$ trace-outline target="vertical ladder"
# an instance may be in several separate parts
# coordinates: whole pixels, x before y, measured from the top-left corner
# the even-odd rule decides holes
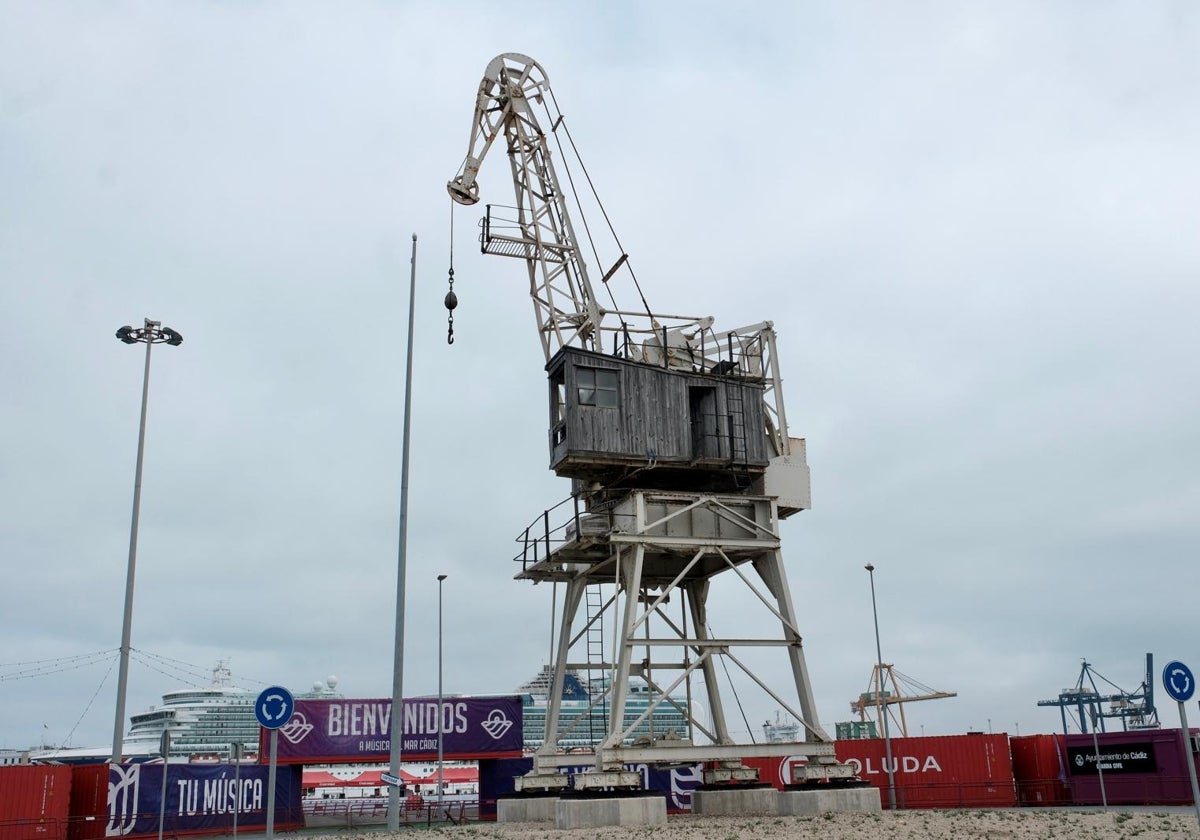
[[[727,358],[721,364],[726,367],[729,377],[725,391],[726,399],[726,433],[729,450],[728,462],[737,480],[737,485],[744,488],[750,485],[750,479],[748,467],[749,457],[743,387],[738,379],[741,371],[741,362],[735,352],[735,337],[731,334],[727,339]],[[739,343],[739,351],[744,352],[744,348]]]
[[[603,596],[600,585],[596,583],[587,585],[585,592],[587,620],[588,624],[586,634],[588,672],[588,694],[594,696],[596,684],[594,680],[604,673],[605,653],[604,649],[603,622],[600,613],[603,607]],[[588,717],[589,739],[593,747],[599,744],[608,732],[607,697],[597,707],[592,709]]]
[[[737,382],[732,380],[726,390],[727,431],[730,467],[737,471],[739,466],[746,485],[749,481],[748,466],[749,457],[743,387]]]

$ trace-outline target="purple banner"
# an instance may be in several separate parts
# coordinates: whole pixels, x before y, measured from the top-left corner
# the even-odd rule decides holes
[[[232,829],[236,815],[238,830],[261,831],[265,829],[269,767],[260,765],[209,765],[175,764],[166,765],[165,807],[162,799],[164,764],[139,764],[109,765],[108,822],[105,835],[129,837],[158,835],[161,815],[163,832],[171,835],[227,833]],[[301,794],[301,768],[279,767],[277,771],[274,824],[277,829],[289,830],[303,826]]]
[[[277,762],[281,764],[382,762],[390,757],[391,699],[296,699],[294,717],[278,731]],[[520,696],[449,698],[442,699],[440,715],[444,758],[451,760],[520,757],[523,750],[523,716]],[[406,698],[403,702],[403,738],[401,750],[403,760],[436,760],[438,752],[439,711],[437,697],[429,698]],[[270,736],[265,729],[260,734],[260,760],[268,761]]]

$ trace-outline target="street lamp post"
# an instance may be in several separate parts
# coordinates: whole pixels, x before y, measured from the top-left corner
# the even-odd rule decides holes
[[[414,308],[417,235],[413,232],[410,262],[410,279],[402,451],[401,484],[397,568],[396,609],[394,640],[392,706],[390,734],[389,771],[391,776],[399,778],[402,755],[403,721],[403,677],[406,592],[407,540],[409,464],[414,333]],[[389,786],[387,821],[388,832],[396,833],[399,829],[400,805],[400,787],[395,783]]]
[[[889,809],[894,810],[896,806],[894,774],[895,769],[892,754],[886,702],[882,698],[877,696],[877,701],[883,702],[881,718],[885,743],[885,765],[888,777],[889,797]],[[871,589],[872,606],[877,652],[877,674],[881,676],[883,668],[873,575],[875,567],[869,563],[864,567],[869,573]],[[882,692],[882,683],[880,678],[876,684],[877,694]]]
[[[116,338],[127,344],[144,343],[146,347],[139,431],[136,460],[135,478],[126,582],[112,753],[111,761],[118,764],[122,758],[124,719],[126,702],[132,614],[144,449],[148,401],[148,389],[152,345],[162,342],[176,347],[182,343],[182,336],[171,328],[162,326],[160,322],[145,318],[143,327],[138,329],[124,325],[116,331]]]
[[[438,744],[438,796],[439,816],[442,810],[444,790],[443,772],[444,756],[444,740],[443,736],[444,726],[443,691],[443,619],[442,598],[443,582],[448,577],[445,573],[437,576],[438,586],[438,730],[437,734]]]

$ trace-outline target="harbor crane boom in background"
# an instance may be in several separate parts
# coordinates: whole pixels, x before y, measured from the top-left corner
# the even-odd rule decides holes
[[[490,61],[478,89],[467,156],[446,189],[460,205],[478,204],[480,166],[501,136],[510,162],[516,206],[488,205],[480,226],[481,250],[524,261],[548,376],[550,469],[572,481],[572,497],[541,514],[519,538],[519,579],[565,585],[561,615],[552,632],[545,737],[530,774],[515,780],[518,790],[637,788],[641,777],[625,768],[629,763],[672,764],[705,761],[707,782],[753,781],[758,772],[740,763],[745,756],[804,756],[794,781],[827,784],[852,780],[853,769],[836,761],[833,742],[818,720],[780,545],[779,520],[811,506],[804,440],[789,438],[772,322],[766,321],[735,330],[714,331],[713,318],[667,315],[650,308],[629,260],[596,196],[582,197],[574,190],[592,178],[558,163],[561,152],[576,150],[541,65],[526,56],[508,52]],[[801,742],[739,745],[728,727],[716,663],[740,672],[800,723]],[[560,713],[565,675],[587,670],[589,684],[605,687],[591,702],[607,716],[589,769],[569,778],[558,769],[590,763],[585,757],[560,753]],[[709,586],[717,576],[752,590],[771,630],[749,624],[744,606],[723,619]],[[598,205],[616,253],[606,262],[581,207]],[[632,678],[649,704],[635,722],[624,719]],[[686,716],[686,731],[668,730],[654,718],[665,706]],[[758,659],[774,649],[785,661],[759,675]],[[739,637],[717,636],[712,627],[743,628],[750,629]],[[692,704],[692,681],[703,683],[705,704]],[[584,248],[602,268],[599,278],[589,273]],[[628,309],[616,303],[620,296],[638,302]]]
[[[1036,702],[1039,707],[1060,707],[1064,734],[1070,734],[1070,723],[1081,733],[1088,734],[1089,727],[1098,732],[1106,731],[1105,720],[1109,718],[1119,719],[1124,730],[1153,729],[1160,726],[1154,699],[1153,653],[1148,652],[1145,657],[1145,672],[1143,682],[1134,691],[1126,691],[1096,671],[1090,663],[1084,659],[1077,680],[1072,687],[1064,688],[1056,698]],[[1111,693],[1102,693],[1096,683],[1096,678],[1111,688]]]
[[[884,715],[888,716],[891,722],[890,731],[898,733],[900,737],[909,737],[904,707],[908,703],[926,700],[956,698],[957,692],[946,692],[931,688],[896,670],[892,664],[876,664],[873,668],[868,687],[857,699],[850,702],[850,710],[858,714],[861,722],[868,722],[868,710],[874,710],[874,722],[880,731],[884,729]]]

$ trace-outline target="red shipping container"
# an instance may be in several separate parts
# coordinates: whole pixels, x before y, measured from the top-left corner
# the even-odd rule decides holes
[[[14,765],[0,767],[0,840],[66,840],[70,803],[71,769],[65,766]]]
[[[970,734],[957,736],[934,736],[891,739],[892,763],[886,761],[885,739],[841,740],[836,742],[836,753],[839,760],[856,766],[859,777],[880,789],[882,806],[889,807],[889,768],[894,781],[897,808],[994,808],[1015,806],[1017,802],[1012,763],[1006,734]]]
[[[71,767],[70,823],[66,840],[94,840],[105,837],[108,820],[109,763],[76,764]]]
[[[1023,806],[1055,806],[1069,804],[1072,800],[1066,764],[1066,750],[1063,735],[1037,734],[1025,736],[1017,736],[1010,739],[1010,748],[1019,804]]]

